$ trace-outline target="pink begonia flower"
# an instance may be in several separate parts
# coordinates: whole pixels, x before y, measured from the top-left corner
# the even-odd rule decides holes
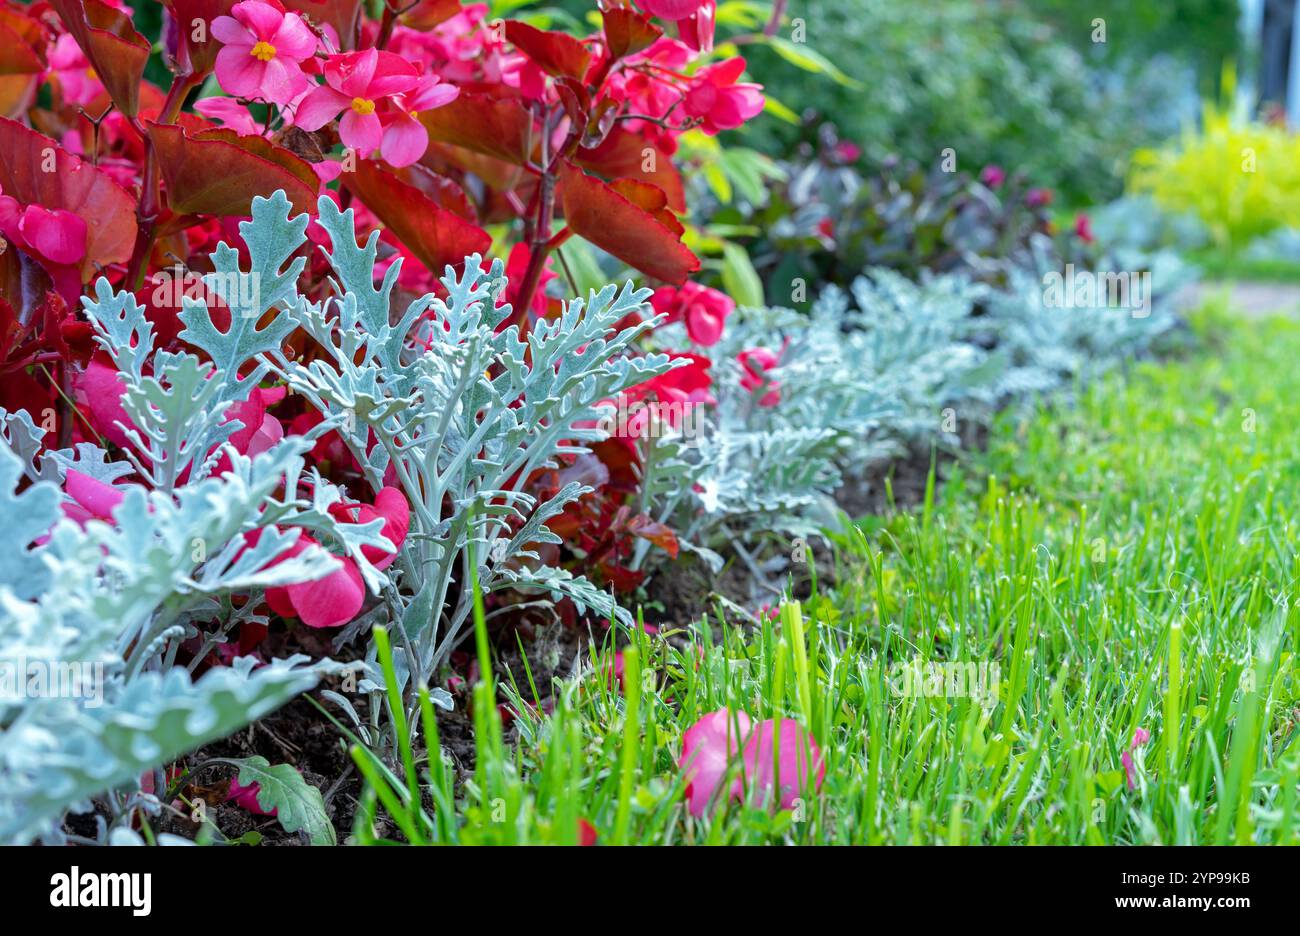
[[[87,227],[85,220],[73,212],[61,209],[51,210],[37,204],[31,204],[24,208],[18,223],[18,228],[29,247],[56,265],[74,265],[79,263],[86,255]]]
[[[703,4],[706,0],[637,0],[639,6],[652,15],[667,20],[679,20],[693,15]]]
[[[1092,231],[1090,218],[1088,214],[1084,213],[1080,213],[1076,219],[1074,227],[1074,232],[1084,243],[1093,244],[1095,239]]]
[[[254,388],[246,400],[234,403],[226,408],[224,423],[238,421],[242,426],[232,434],[227,441],[238,453],[251,457],[272,449],[284,436],[283,426],[278,418],[268,412],[269,408],[283,399],[287,391],[285,387],[267,388]],[[231,462],[228,454],[222,451],[213,472],[218,475],[231,469]]]
[[[702,346],[712,346],[722,337],[725,320],[735,309],[735,302],[725,294],[715,289],[688,281],[679,288],[667,286],[656,289],[650,301],[655,313],[668,315],[666,323],[684,321],[690,339]]]
[[[681,93],[672,82],[664,80],[657,71],[676,72],[685,67],[693,57],[692,49],[683,42],[662,36],[645,50],[626,59],[629,68],[618,70],[610,75],[605,89],[611,100],[626,105],[626,113],[646,116],[654,120],[665,118],[681,99]],[[677,147],[676,134],[655,122],[636,119],[625,122],[626,129],[641,136],[667,154],[675,153]]]
[[[48,62],[50,71],[58,80],[65,102],[85,108],[106,91],[98,79],[89,61],[72,35],[66,33],[59,36],[49,53]]]
[[[988,188],[994,190],[998,189],[1005,182],[1006,176],[1005,170],[1001,167],[995,164],[991,164],[984,167],[980,174],[980,182]]]
[[[79,400],[84,400],[95,430],[107,440],[121,448],[126,448],[130,445],[124,428],[134,428],[134,424],[122,406],[121,400],[126,388],[125,381],[103,353],[96,353],[77,380],[77,392]]]
[[[837,161],[844,163],[853,163],[862,157],[863,151],[861,147],[849,141],[838,141],[832,148],[831,153]]]
[[[769,388],[758,401],[758,405],[764,407],[776,406],[780,400],[779,383],[770,379],[768,372],[779,366],[779,356],[767,348],[755,347],[740,352],[736,357],[742,368],[740,382],[742,387],[752,393],[765,386]]]
[[[240,785],[237,776],[230,780],[226,801],[231,802],[252,814],[263,816],[277,816],[279,808],[268,811],[262,808],[257,798],[260,791],[260,784],[256,781],[246,786]]]
[[[608,415],[609,423],[602,421],[591,425],[601,425],[634,456],[638,454],[637,440],[649,437],[651,430],[651,413],[644,403],[650,401],[671,406],[658,409],[659,416],[670,429],[677,429],[687,420],[693,420],[693,407],[717,405],[717,400],[710,392],[712,381],[709,371],[712,362],[703,355],[673,352],[669,358],[688,362],[620,393],[616,399],[605,398],[601,403],[614,409]]]
[[[86,221],[79,215],[63,209],[50,209],[38,204],[23,206],[11,196],[0,194],[0,231],[6,239],[44,263],[62,292],[63,286],[74,280],[79,293],[80,279],[76,269],[85,257],[88,231]]]
[[[206,117],[219,122],[226,127],[232,129],[241,136],[254,135],[262,136],[262,129],[245,106],[241,104],[234,98],[217,95],[196,101],[193,108]]]
[[[295,125],[306,131],[318,130],[343,112],[339,130],[341,141],[364,157],[381,148],[384,140],[384,128],[377,110],[379,105],[395,95],[404,94],[415,89],[419,82],[419,75],[414,66],[397,55],[372,49],[329,56],[324,67],[325,86],[317,86],[303,100],[295,113]]]
[[[760,801],[764,794],[770,795],[775,787],[782,809],[792,809],[798,800],[815,793],[820,787],[825,775],[825,761],[812,735],[792,719],[779,719],[779,729],[771,719],[759,723],[745,742],[743,754],[746,781],[752,802]],[[773,744],[775,736],[778,748],[775,781]]]
[[[212,21],[211,33],[225,46],[217,53],[214,70],[221,87],[228,93],[239,97],[264,99],[279,105],[287,104],[310,84],[299,63],[312,57],[317,49],[317,38],[297,13],[287,12],[275,1],[245,0],[232,6],[230,16],[219,16]]]
[[[1032,188],[1026,194],[1026,204],[1032,208],[1038,208],[1050,205],[1054,197],[1052,190],[1044,188]]]
[[[737,83],[746,66],[744,57],[737,56],[701,69],[693,77],[683,100],[683,109],[687,116],[700,121],[700,128],[706,135],[714,135],[723,130],[735,129],[763,110],[764,102],[761,85],[752,83]]]
[[[336,556],[339,568],[320,579],[266,589],[265,597],[274,612],[286,618],[300,618],[308,627],[319,628],[338,626],[347,623],[360,611],[365,599],[365,586],[355,559]],[[400,551],[409,529],[410,508],[400,489],[386,487],[377,494],[373,506],[355,503],[331,505],[330,512],[335,518],[347,522],[365,523],[377,519],[384,520],[382,534]],[[361,551],[375,567],[383,570],[395,560],[397,552],[364,545]],[[300,535],[295,544],[275,559],[273,566],[300,554],[310,545],[321,545],[305,533]]]
[[[66,472],[64,490],[74,503],[64,505],[65,515],[83,525],[90,519],[112,522],[112,513],[125,497],[123,491],[109,484],[70,468]]]
[[[285,586],[267,587],[265,594],[267,603],[275,613],[287,619],[299,618],[308,626],[314,628],[334,627],[347,623],[362,609],[365,596],[365,585],[355,561],[348,557],[336,557],[338,568],[321,578]],[[297,556],[313,545],[320,546],[319,542],[305,533],[300,535],[294,545],[277,557],[274,565]]]
[[[690,813],[697,818],[703,816],[725,777],[729,765],[750,733],[751,721],[746,712],[721,709],[703,716],[683,735],[682,755],[679,763],[687,779],[685,793]]]
[[[342,162],[338,160],[326,159],[316,163],[311,164],[313,170],[323,186],[337,179],[342,174]]]
[[[381,148],[383,158],[392,166],[400,168],[414,164],[424,155],[428,145],[428,132],[418,118],[420,112],[440,107],[456,99],[460,91],[456,86],[442,83],[437,75],[430,74],[420,78],[417,86],[412,91],[394,96],[395,110],[381,115],[381,122],[384,126]]]
[[[706,54],[713,51],[717,6],[716,0],[704,0],[691,15],[676,20],[677,31],[681,41],[695,51]]]
[[[401,490],[394,487],[384,487],[375,496],[373,506],[360,503],[335,503],[328,509],[333,517],[347,523],[367,523],[377,519],[383,519],[382,535],[400,549],[409,531],[410,519],[409,503]],[[397,553],[364,544],[362,554],[379,570],[386,569],[397,558]]]

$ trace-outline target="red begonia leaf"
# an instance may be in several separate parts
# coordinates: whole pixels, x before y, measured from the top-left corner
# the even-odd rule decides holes
[[[520,51],[553,77],[568,77],[579,81],[584,77],[590,61],[590,54],[581,41],[565,33],[538,29],[519,20],[506,20],[505,25],[505,38]]]
[[[344,49],[351,48],[362,0],[282,0],[284,7],[288,10],[298,12],[317,25],[328,24],[334,28]]]
[[[37,74],[45,67],[37,48],[43,44],[39,24],[11,9],[0,8],[0,75],[8,76]]]
[[[610,55],[615,59],[635,54],[647,48],[662,35],[662,30],[655,26],[648,17],[630,8],[615,8],[603,11],[603,26]]]
[[[686,210],[684,188],[681,177],[670,156],[639,135],[620,128],[614,128],[600,145],[590,149],[580,149],[573,158],[576,164],[608,178],[631,178],[650,183],[662,189],[668,197],[669,206],[679,213]]]
[[[485,231],[451,211],[440,207],[419,189],[407,183],[372,160],[358,161],[356,171],[342,175],[343,184],[358,197],[431,272],[440,273],[446,265],[459,266],[469,254],[486,254],[491,245],[491,238]]]
[[[628,178],[614,180],[609,183],[611,188],[648,213],[680,238],[684,234],[685,229],[674,213],[668,207],[666,195],[663,190],[651,184]]]
[[[193,74],[204,74],[212,69],[221,44],[211,36],[212,21],[220,16],[228,16],[237,0],[163,0],[176,22],[182,63],[187,60]]]
[[[146,123],[164,180],[171,210],[179,214],[209,214],[219,216],[248,216],[254,196],[268,196],[282,188],[297,212],[314,212],[319,180],[308,163],[286,149],[257,136],[241,136],[229,129],[186,130],[177,125]]]
[[[129,16],[122,11],[99,0],[49,0],[84,53],[119,110],[127,116],[136,116],[139,106],[139,88],[151,50],[151,43],[136,31]]]
[[[479,220],[474,206],[470,201],[464,189],[458,182],[423,165],[417,164],[408,168],[388,170],[400,180],[417,189],[439,207],[454,213],[472,224],[477,224]]]
[[[653,277],[678,285],[700,268],[700,261],[681,241],[680,236],[642,207],[608,184],[565,162],[560,169],[560,196],[565,218],[571,230],[631,266]]]
[[[679,551],[679,543],[674,531],[665,524],[652,520],[647,514],[638,514],[629,521],[626,528],[631,534],[648,541],[664,550],[671,558],[676,559]]]
[[[44,64],[38,50],[47,44],[40,23],[8,7],[0,7],[0,115],[16,117],[28,109],[33,102]]]
[[[0,118],[0,189],[24,205],[39,204],[50,210],[66,210],[80,216],[87,224],[86,253],[81,265],[83,279],[94,272],[96,263],[103,266],[126,261],[131,255],[137,232],[135,200],[107,174],[63,149],[53,140],[9,119]]]
[[[517,98],[497,98],[488,94],[462,91],[456,99],[445,105],[421,113],[419,118],[428,131],[431,140],[459,146],[518,165],[528,162],[532,117]]]
[[[407,27],[422,31],[430,30],[459,13],[462,9],[460,0],[420,0],[415,6],[400,16],[400,22]]]

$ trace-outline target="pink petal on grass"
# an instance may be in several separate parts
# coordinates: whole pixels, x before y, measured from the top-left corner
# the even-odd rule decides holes
[[[751,720],[745,712],[722,709],[702,716],[684,735],[680,766],[686,771],[687,783],[685,791],[690,813],[697,818],[703,816],[725,777],[729,764],[740,749],[741,743],[750,732]]]
[[[777,738],[779,761],[777,766],[776,783],[782,809],[792,809],[796,801],[815,794],[825,777],[825,761],[815,741],[796,721],[781,718],[779,732],[771,719],[759,724],[749,736],[744,748],[745,777],[751,802],[761,802],[765,794],[770,803],[774,774],[773,738]]]

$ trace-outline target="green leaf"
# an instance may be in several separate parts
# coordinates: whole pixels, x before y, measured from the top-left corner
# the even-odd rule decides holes
[[[739,245],[729,241],[723,244],[722,282],[725,290],[740,306],[757,308],[765,305],[763,285],[746,251]]]
[[[318,789],[305,781],[297,769],[289,764],[270,765],[266,758],[258,755],[247,758],[220,761],[239,768],[238,782],[245,787],[255,782],[260,786],[257,796],[258,804],[267,811],[276,810],[279,824],[288,832],[306,831],[312,845],[337,845],[335,831],[326,813],[323,797]]]
[[[773,160],[755,150],[744,147],[729,147],[721,151],[718,167],[749,202],[756,205],[765,203],[767,196],[765,179],[784,179],[787,175]]]
[[[573,277],[573,287],[577,295],[582,295],[588,292],[596,292],[606,284],[607,277],[602,271],[597,260],[595,250],[589,242],[576,235],[568,240],[562,248],[556,250],[562,258],[564,266]]]
[[[824,56],[801,43],[796,43],[778,36],[769,36],[766,40],[783,59],[801,69],[812,73],[825,74],[836,82],[851,89],[860,90],[864,87],[862,83],[850,77]]]
[[[710,162],[703,167],[704,176],[712,191],[721,203],[728,204],[732,201],[733,193],[731,183],[723,167],[716,162]]]
[[[765,112],[791,125],[799,126],[802,122],[797,113],[773,96],[769,95],[765,98],[764,108]]]

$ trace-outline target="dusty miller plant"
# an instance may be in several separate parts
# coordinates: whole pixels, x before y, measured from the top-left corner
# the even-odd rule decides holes
[[[38,466],[17,453],[40,438],[27,413],[4,415],[4,439],[0,449],[0,512],[17,545],[0,556],[0,666],[7,681],[0,695],[0,842],[61,841],[60,827],[68,810],[85,811],[98,797],[108,818],[100,822],[101,840],[138,805],[156,810],[157,800],[138,791],[142,775],[205,743],[226,736],[315,685],[322,674],[343,668],[328,659],[314,663],[299,655],[254,668],[255,658],[245,657],[193,679],[199,656],[188,666],[174,665],[179,642],[202,634],[209,650],[235,621],[229,596],[328,574],[335,561],[317,548],[267,568],[300,534],[266,526],[272,519],[302,521],[310,505],[277,498],[278,489],[291,490],[307,443],[294,440],[250,460],[231,451],[231,471],[177,489],[173,495],[131,486],[109,523],[91,519],[83,527],[62,515],[60,488],[52,481],[69,468],[105,469],[104,453],[92,446],[45,455]],[[262,535],[250,549],[243,534],[260,528]],[[35,481],[17,494],[23,473]]]
[[[387,616],[401,623],[399,676],[410,690],[416,681],[428,681],[460,637],[472,612],[472,581],[485,593],[506,589],[571,599],[580,610],[630,620],[611,598],[587,579],[539,562],[536,545],[561,542],[545,523],[591,489],[573,482],[542,502],[524,488],[534,473],[587,450],[584,444],[606,438],[597,425],[606,411],[601,402],[672,367],[667,355],[633,355],[633,342],[657,323],[656,318],[616,332],[614,323],[643,307],[650,291],[609,286],[583,300],[573,298],[553,320],[538,320],[522,335],[502,297],[507,283],[500,259],[485,269],[480,256],[467,257],[460,273],[448,266],[441,280],[446,298],[428,294],[397,310],[392,295],[401,268],[398,260],[376,283],[377,232],[358,247],[352,212],[322,197],[318,220],[332,244],[324,253],[332,270],[332,295],[321,301],[286,296],[288,327],[302,327],[327,353],[306,364],[286,358],[277,345],[258,348],[260,360],[337,427],[371,487],[378,492],[389,468],[413,507],[413,527],[394,569],[398,580],[380,584]],[[302,244],[306,218],[286,220],[287,201],[254,202],[254,226],[277,227],[284,252]],[[188,319],[208,331],[205,306],[196,302]],[[370,680],[362,691],[379,691],[378,681]],[[214,278],[218,292],[228,280]]]
[[[1041,270],[1013,268],[1007,289],[996,289],[960,275],[927,276],[917,283],[891,269],[870,268],[846,289],[828,285],[807,315],[781,308],[740,309],[729,318],[726,333],[713,351],[715,406],[695,438],[669,433],[650,439],[645,495],[656,518],[678,528],[684,547],[703,553],[716,570],[722,566],[716,551],[725,545],[750,565],[757,581],[785,565],[791,536],[811,536],[837,520],[832,494],[849,479],[862,485],[864,472],[916,444],[959,445],[958,421],[984,423],[1000,406],[1098,374],[1128,356],[1144,352],[1176,322],[1167,297],[1187,279],[1187,270],[1170,255],[1120,251],[1105,261],[1118,269],[1151,269],[1152,310],[1148,317],[1113,308],[1056,309],[1044,306]],[[736,354],[759,346],[780,354],[764,385],[745,388]],[[781,549],[766,563],[758,555],[769,532],[782,532]],[[780,392],[776,406],[759,405],[770,388]],[[642,544],[635,560],[642,564],[653,554]]]
[[[535,544],[559,541],[545,523],[588,489],[571,484],[541,504],[523,488],[532,473],[600,438],[601,401],[670,367],[667,357],[630,355],[631,345],[654,321],[615,333],[614,323],[643,305],[647,292],[609,287],[520,335],[499,299],[506,284],[499,260],[486,272],[478,256],[443,277],[447,297],[424,296],[396,315],[390,305],[398,264],[375,283],[376,236],[358,248],[351,214],[322,198],[320,222],[331,238],[335,294],[317,303],[297,292],[308,217],[289,217],[289,201],[279,193],[253,202],[252,219],[240,225],[248,263],[229,245],[219,244],[203,283],[230,308],[230,326],[218,328],[205,301],[185,298],[182,337],[206,356],[156,349],[151,325],[134,298],[99,281],[84,310],[122,379],[126,462],[91,444],[41,453],[41,435],[28,413],[0,414],[0,511],[19,545],[0,558],[0,660],[9,672],[84,673],[90,692],[30,693],[10,684],[0,703],[0,841],[60,840],[63,817],[101,800],[100,839],[118,840],[134,807],[160,808],[140,787],[141,777],[177,757],[261,717],[342,666],[298,656],[255,668],[253,657],[191,675],[237,624],[257,620],[261,589],[322,578],[338,566],[332,553],[316,546],[287,557],[303,531],[356,562],[369,592],[384,598],[375,610],[401,623],[407,678],[427,680],[456,640],[468,617],[474,573],[483,590],[532,590],[569,598],[601,615],[626,615],[590,581],[538,563]],[[366,559],[362,546],[393,551],[380,522],[344,523],[329,512],[345,492],[305,466],[304,456],[320,433],[337,428],[377,491],[390,464],[414,509],[414,525],[397,563],[382,572]],[[318,427],[250,458],[226,444],[239,425],[229,414],[269,374],[281,377],[326,417]],[[61,487],[71,469],[119,490],[123,497],[108,521],[64,518]],[[280,353],[283,340],[298,326],[306,329],[330,355],[303,366]],[[180,644],[196,637],[200,649],[184,666],[176,663]]]

